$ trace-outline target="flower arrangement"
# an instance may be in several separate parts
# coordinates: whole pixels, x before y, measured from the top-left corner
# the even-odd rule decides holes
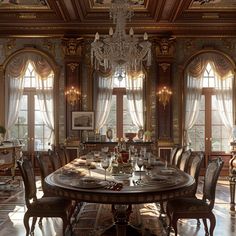
[[[152,133],[152,132],[148,130],[144,132],[144,137],[145,141],[151,141]]]

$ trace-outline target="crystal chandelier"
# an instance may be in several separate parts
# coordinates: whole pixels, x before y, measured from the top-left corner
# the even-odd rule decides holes
[[[97,31],[95,38],[91,45],[91,62],[95,69],[98,71],[101,65],[105,70],[111,70],[114,72],[121,68],[128,72],[137,72],[142,70],[142,64],[145,60],[147,66],[151,66],[151,44],[148,40],[148,36],[147,33],[144,33],[142,42],[135,36],[132,28],[131,27],[128,34],[126,34],[125,29],[127,19],[131,20],[131,18],[134,14],[131,6],[128,0],[114,0],[111,5],[110,12],[110,18],[113,18],[113,23],[116,24],[114,33],[112,28],[109,29],[109,35],[105,36],[102,41]]]

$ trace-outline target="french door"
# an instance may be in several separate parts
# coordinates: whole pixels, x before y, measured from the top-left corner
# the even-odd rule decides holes
[[[191,141],[190,146],[194,151],[204,151],[206,159],[206,165],[208,163],[208,159],[212,156],[219,155],[223,153],[228,153],[230,149],[229,143],[230,137],[221,119],[219,112],[217,108],[217,102],[214,88],[203,88],[202,91],[199,114],[196,122],[193,127],[189,130],[188,134]]]
[[[19,139],[24,143],[24,150],[31,155],[36,151],[44,151],[49,149],[49,143],[48,139],[50,135],[50,130],[44,123],[42,115],[40,111],[38,98],[36,94],[35,89],[28,89],[25,90],[22,98],[21,103],[20,109],[17,121],[12,131],[12,135],[13,135]]]

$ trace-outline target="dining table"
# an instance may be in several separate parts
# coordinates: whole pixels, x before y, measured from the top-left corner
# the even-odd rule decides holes
[[[130,173],[114,172],[118,168],[114,168],[117,164],[110,157],[110,164],[105,177],[105,171],[101,165],[101,158],[94,157],[92,162],[87,163],[86,155],[72,161],[49,175],[45,178],[45,182],[48,188],[54,195],[82,202],[105,204],[110,204],[112,211],[114,223],[108,231],[115,230],[117,236],[134,235],[141,235],[140,230],[132,226],[129,222],[129,217],[132,212],[132,205],[137,204],[154,203],[188,195],[192,192],[196,183],[193,177],[173,166],[165,166],[162,161],[156,159],[149,168],[138,169],[136,164],[132,164],[132,168]]]

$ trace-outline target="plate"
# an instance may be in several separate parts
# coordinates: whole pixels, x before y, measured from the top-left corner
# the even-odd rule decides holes
[[[114,178],[118,180],[125,180],[130,179],[128,178],[132,176],[131,175],[122,173],[123,174],[113,174]]]
[[[84,177],[77,180],[78,181],[73,181],[71,184],[71,186],[79,188],[88,189],[101,188],[106,186],[107,184],[107,182],[105,181],[98,180],[94,178]]]
[[[153,175],[152,175],[149,177],[153,180],[165,180],[169,178],[166,176],[155,174]]]
[[[176,172],[176,169],[172,168],[167,168],[169,169],[163,169],[159,171],[163,174],[172,174]]]

